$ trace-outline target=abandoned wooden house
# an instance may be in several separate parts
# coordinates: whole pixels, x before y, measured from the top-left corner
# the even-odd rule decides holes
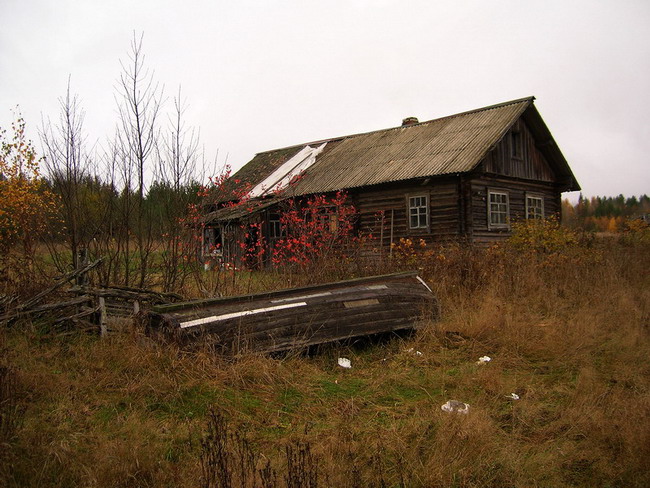
[[[264,245],[271,247],[282,235],[282,204],[289,199],[305,199],[315,195],[333,195],[342,190],[357,212],[355,232],[375,235],[374,249],[387,249],[401,238],[422,239],[428,243],[457,239],[483,244],[510,236],[511,223],[517,219],[540,219],[561,213],[561,192],[580,190],[580,186],[534,104],[534,97],[528,97],[424,122],[412,117],[404,119],[401,126],[387,129],[322,140],[259,153],[226,182],[230,192],[238,198],[226,198],[207,209],[204,219],[204,252],[214,250],[230,259],[236,256],[247,227],[255,223],[255,232],[262,233]],[[335,211],[328,216],[334,229],[337,224]]]

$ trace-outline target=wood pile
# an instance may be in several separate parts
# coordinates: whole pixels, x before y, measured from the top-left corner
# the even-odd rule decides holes
[[[167,304],[182,300],[181,296],[171,293],[156,292],[151,290],[123,287],[93,287],[88,285],[85,277],[86,273],[101,264],[101,259],[84,265],[58,279],[54,284],[27,300],[12,307],[15,301],[13,297],[0,297],[0,323],[10,324],[21,318],[36,318],[49,314],[52,327],[56,330],[73,327],[80,329],[99,331],[103,336],[108,332],[107,323],[110,318],[135,316],[142,307],[150,307],[154,305]],[[43,304],[45,298],[74,279],[78,284],[64,291],[74,297]]]
[[[148,308],[155,305],[168,304],[184,300],[180,295],[173,293],[158,292],[146,289],[128,287],[112,286],[103,286],[97,287],[83,286],[74,288],[70,291],[77,294],[90,295],[98,302],[103,299],[105,305],[106,313],[109,317],[129,317],[138,313],[141,308]]]

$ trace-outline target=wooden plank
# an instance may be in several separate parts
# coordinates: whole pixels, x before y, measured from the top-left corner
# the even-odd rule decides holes
[[[43,305],[26,310],[19,310],[0,316],[0,321],[10,320],[29,315],[44,313],[65,308],[83,304],[91,301],[91,297],[84,295],[67,301],[48,304]]]
[[[92,315],[98,312],[100,308],[85,308],[79,312],[70,316],[66,317],[62,317],[55,320],[52,324],[57,325],[63,323],[67,321],[75,321],[81,318],[87,317]]]
[[[104,338],[107,334],[107,318],[105,298],[100,296],[98,300],[99,304],[100,320],[99,318],[100,332],[100,336]]]
[[[392,274],[358,278],[336,283],[329,283],[282,290],[252,295],[242,295],[231,297],[222,297],[171,304],[152,307],[153,311],[159,313],[169,312],[191,308],[205,307],[211,305],[222,305],[257,299],[287,296],[296,293],[306,293],[318,290],[324,290],[330,288],[340,287],[343,283],[352,285],[357,284],[377,282],[383,281],[389,279],[396,279],[413,277],[417,275],[417,271],[408,271]]]
[[[40,301],[46,296],[76,277],[86,273],[102,263],[102,259],[100,258],[94,262],[85,266],[84,267],[73,271],[65,275],[54,284],[36,295],[22,304],[18,306],[18,310],[24,310],[28,309]]]
[[[266,299],[232,303],[219,306],[214,304],[208,307],[200,309],[195,308],[173,311],[165,315],[179,322],[200,317],[223,314],[236,313],[255,308],[262,308],[292,301],[304,301],[308,303],[311,310],[329,309],[352,297],[358,299],[379,298],[383,300],[385,295],[399,294],[402,301],[421,301],[427,292],[422,286],[422,291],[413,292],[413,284],[409,285],[404,283],[391,283],[390,288],[366,287],[354,287],[349,289],[347,293],[331,291],[326,294],[322,293],[309,295],[297,294],[291,298],[277,299]],[[297,310],[295,314],[304,315],[303,311]]]

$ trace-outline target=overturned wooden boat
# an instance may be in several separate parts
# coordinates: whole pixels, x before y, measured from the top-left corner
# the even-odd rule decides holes
[[[236,354],[247,351],[274,352],[385,332],[416,328],[436,318],[438,313],[437,301],[428,285],[414,271],[362,278],[338,282],[250,295],[202,300],[157,306],[141,315],[147,334],[185,343],[200,339],[209,341],[219,347],[223,353]]]

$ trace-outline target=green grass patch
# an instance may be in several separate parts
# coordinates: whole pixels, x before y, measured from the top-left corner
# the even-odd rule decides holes
[[[349,375],[341,378],[321,378],[316,381],[314,391],[325,400],[338,400],[347,398],[360,397],[365,396],[368,390],[368,386],[366,380]]]

